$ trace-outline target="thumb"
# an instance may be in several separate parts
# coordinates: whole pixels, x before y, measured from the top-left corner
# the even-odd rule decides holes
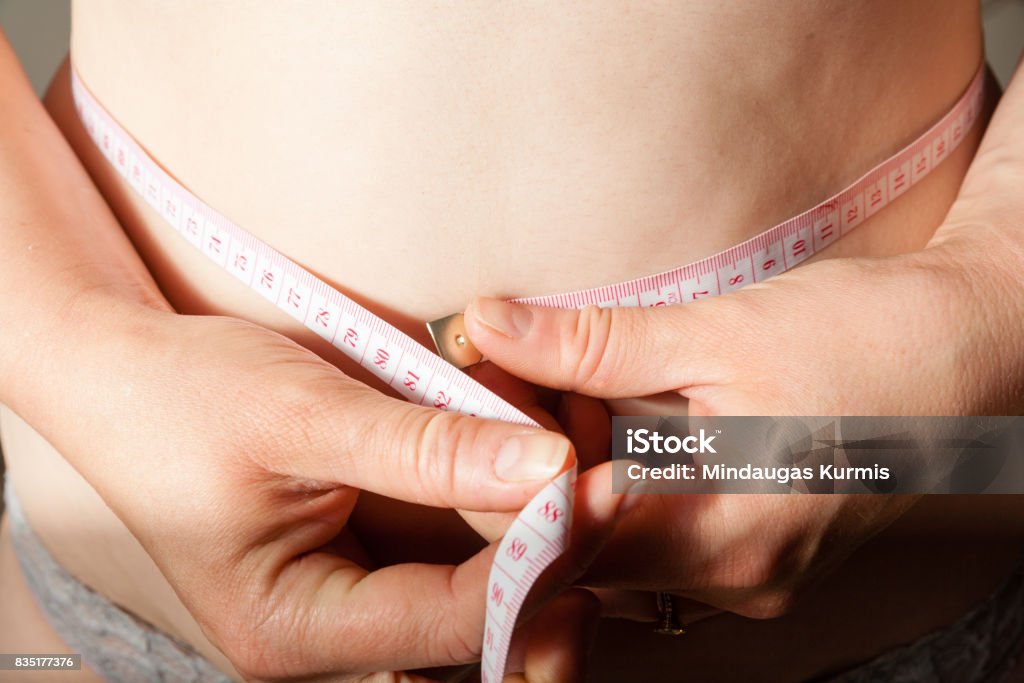
[[[705,300],[684,306],[637,308],[601,308],[590,306],[581,310],[552,309],[485,298],[475,298],[465,313],[465,328],[474,345],[490,360],[519,377],[536,384],[602,398],[621,398],[648,395],[695,385],[724,382],[728,377],[731,353],[745,333],[738,304],[733,297]]]
[[[270,470],[295,477],[348,485],[389,497],[419,504],[479,511],[518,511],[545,485],[576,462],[571,443],[562,435],[541,429],[416,406],[387,396],[341,376],[337,381],[318,386],[315,395],[302,397],[288,412],[303,415],[296,428],[283,436],[290,447],[273,454]]]

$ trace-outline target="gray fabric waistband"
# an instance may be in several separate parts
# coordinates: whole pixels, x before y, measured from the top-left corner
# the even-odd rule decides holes
[[[191,648],[125,611],[77,580],[58,565],[28,525],[8,479],[4,488],[14,548],[29,586],[48,621],[73,650],[82,654],[84,662],[111,683],[136,683],[152,681],[171,683],[224,683],[231,680]],[[1024,563],[989,596],[951,626],[924,637],[904,647],[897,648],[851,670],[820,679],[821,683],[874,683],[881,680],[893,683],[996,683],[1005,680],[1017,662],[1024,640]]]
[[[232,680],[191,648],[127,612],[75,579],[55,561],[29,526],[8,478],[4,490],[13,546],[26,581],[40,608],[55,631],[76,652],[82,654],[83,662],[111,683],[226,683]]]
[[[890,683],[1001,683],[1008,681],[1019,660],[1024,640],[1024,561],[1021,561],[997,589],[951,625],[921,638],[906,646],[893,649],[862,665],[843,673],[822,679],[821,683],[875,683],[879,681]]]

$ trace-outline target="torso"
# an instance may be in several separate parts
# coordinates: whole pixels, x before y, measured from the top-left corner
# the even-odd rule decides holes
[[[302,12],[271,2],[144,3],[116,0],[74,4],[74,66],[101,102],[185,186],[240,225],[421,339],[422,322],[462,309],[474,293],[506,297],[550,293],[616,282],[681,265],[742,241],[840,189],[924,130],[953,104],[978,66],[982,52],[978,7],[970,2],[814,2],[567,3],[363,6],[313,1]],[[725,617],[697,625],[676,646],[619,625],[605,656],[681,668],[690,679],[731,677],[720,665],[744,651],[743,681],[808,675],[864,658],[948,622],[995,586],[1015,559],[1024,521],[1016,503],[946,499],[927,500],[820,588],[816,602],[779,621],[753,622]],[[57,558],[82,580],[159,626],[216,655],[135,540],[60,457],[5,411],[4,447],[29,520]],[[123,184],[84,138],[69,103],[66,74],[55,83],[47,106],[96,179],[169,299],[182,312],[238,315],[283,332],[341,364],[340,356],[196,254]],[[922,247],[944,217],[980,137],[977,131],[928,179],[821,256],[884,255]],[[418,559],[420,551],[391,520],[399,518],[377,500],[356,522]],[[451,529],[453,557],[475,542],[455,517],[437,513],[439,524]],[[805,637],[827,632],[836,636],[810,654]],[[68,531],[70,518],[89,524],[90,539]],[[402,560],[371,540],[384,560]],[[111,553],[92,552],[99,537]]]

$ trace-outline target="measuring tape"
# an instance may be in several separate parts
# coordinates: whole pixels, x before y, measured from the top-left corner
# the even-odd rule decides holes
[[[470,415],[538,427],[537,423],[447,361],[314,276],[201,201],[170,176],[124,131],[87,90],[72,68],[71,86],[78,113],[90,137],[126,181],[172,228],[224,270],[333,345],[411,402]],[[722,253],[676,269],[623,283],[565,294],[517,299],[521,303],[563,308],[673,305],[726,293],[786,271],[833,243],[900,196],[927,175],[959,145],[983,108],[984,64],[954,108],[915,141],[828,200]],[[481,672],[482,683],[501,682],[516,620],[527,593],[542,571],[568,548],[573,506],[574,467],[548,484],[517,517],[501,541],[489,577]],[[439,348],[452,348],[463,366],[476,360],[454,316],[431,329]]]

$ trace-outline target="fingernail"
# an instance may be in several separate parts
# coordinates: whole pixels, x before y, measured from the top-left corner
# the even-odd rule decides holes
[[[495,473],[501,479],[508,482],[519,482],[551,479],[560,472],[564,465],[569,451],[569,443],[565,438],[552,434],[540,433],[518,434],[507,438],[499,449],[494,464]]]
[[[478,298],[473,302],[472,309],[473,315],[478,321],[505,336],[513,339],[523,337],[528,333],[532,320],[532,313],[530,309],[522,305],[509,303],[496,299],[488,298]]]

